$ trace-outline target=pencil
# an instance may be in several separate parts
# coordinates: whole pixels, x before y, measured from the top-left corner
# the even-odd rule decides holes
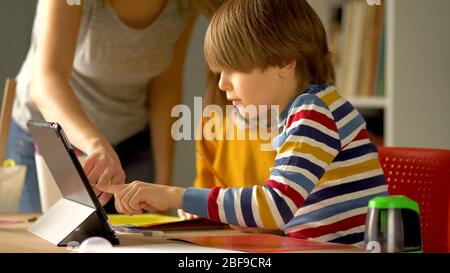
[[[218,186],[222,187],[226,187],[226,185],[218,173],[214,168],[207,158],[197,149],[196,150],[197,154],[198,154],[203,161],[204,161],[205,165],[208,169],[219,182],[221,184]]]

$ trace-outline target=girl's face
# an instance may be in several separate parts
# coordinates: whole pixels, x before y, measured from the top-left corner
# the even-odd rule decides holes
[[[244,107],[251,105],[257,106],[265,105],[269,107],[273,105],[279,106],[281,112],[291,98],[292,92],[295,92],[295,85],[293,86],[284,75],[283,68],[270,67],[263,71],[260,69],[254,69],[249,73],[247,73],[225,70],[220,71],[219,89],[225,92],[228,100],[237,107],[241,115],[246,116],[242,111]]]

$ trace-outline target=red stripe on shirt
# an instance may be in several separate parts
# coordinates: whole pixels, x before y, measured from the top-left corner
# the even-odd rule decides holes
[[[208,196],[208,216],[211,220],[215,221],[220,222],[220,218],[219,216],[217,200],[219,192],[220,192],[220,187],[215,187],[213,188],[212,188]]]
[[[361,129],[359,132],[352,141],[351,141],[346,145],[343,147],[341,148],[343,149],[347,147],[350,143],[360,140],[366,139],[370,138],[368,137],[368,133],[366,129]]]
[[[360,131],[352,141],[362,140],[363,139],[367,139],[368,137],[368,133],[366,129],[361,129]]]
[[[320,237],[329,234],[336,233],[336,232],[348,230],[355,227],[360,226],[365,224],[366,214],[362,214],[347,218],[332,224],[317,227],[313,228],[308,228],[300,231],[289,233],[288,236],[303,239]]]
[[[337,127],[335,122],[327,116],[317,111],[313,110],[302,110],[297,112],[293,115],[289,116],[287,124],[287,128],[289,128],[293,122],[297,121],[301,119],[307,119],[312,120],[318,123],[335,132],[337,132]]]
[[[303,196],[298,192],[294,190],[294,189],[287,185],[273,180],[267,180],[266,185],[278,190],[293,201],[297,207],[300,207],[302,203],[303,205],[304,200]]]

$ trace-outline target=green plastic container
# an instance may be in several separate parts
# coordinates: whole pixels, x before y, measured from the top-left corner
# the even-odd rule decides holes
[[[365,249],[369,250],[372,246],[378,246],[380,252],[386,252],[390,253],[401,252],[422,252],[422,247],[420,217],[420,212],[418,204],[414,201],[407,197],[402,195],[397,195],[393,196],[382,196],[374,198],[369,201],[365,227],[366,227],[365,233],[364,244]]]

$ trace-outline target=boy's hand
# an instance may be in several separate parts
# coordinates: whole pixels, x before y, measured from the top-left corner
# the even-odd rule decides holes
[[[99,185],[95,186],[100,190],[114,194],[115,198],[115,206],[117,211],[129,215],[142,213],[143,208],[150,211],[164,211],[169,209],[182,207],[182,200],[185,189],[183,188],[146,183],[139,181],[135,181],[131,183],[123,185],[111,185],[107,186]]]

